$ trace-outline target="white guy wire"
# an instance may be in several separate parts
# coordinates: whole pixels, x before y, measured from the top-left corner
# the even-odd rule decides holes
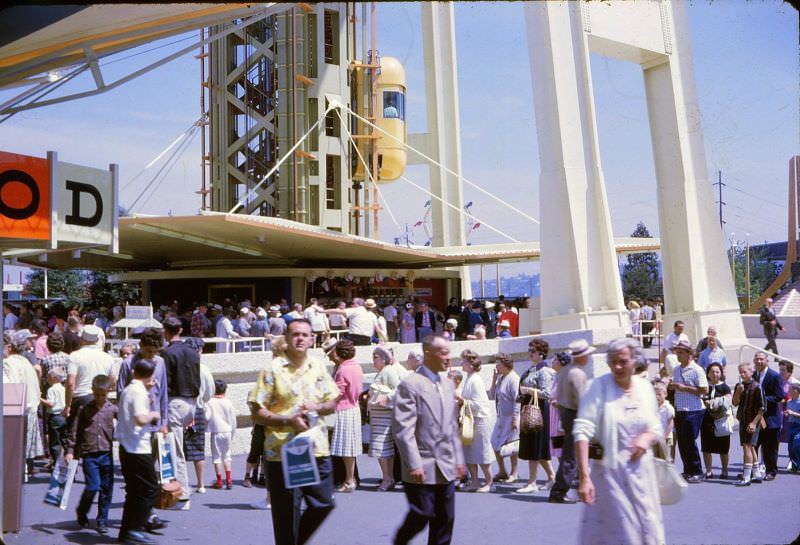
[[[339,118],[341,127],[344,128],[349,140],[354,144],[355,150],[357,155],[364,167],[365,171],[368,175],[384,205],[398,231],[402,231],[402,230],[393,213],[386,199],[384,198],[379,186],[374,179],[371,172],[358,147],[358,144],[356,143],[343,120],[339,110],[334,110]]]
[[[312,126],[276,164],[262,178],[255,186],[246,193],[228,213],[230,214],[234,213],[243,206],[245,202],[251,198],[259,187],[263,183],[278,170],[281,165],[317,127],[327,114],[340,104],[335,102],[331,102],[325,111]]]
[[[479,222],[498,234],[508,239],[513,242],[520,242],[520,241],[503,232],[484,221],[465,211],[461,210],[454,205],[444,200],[423,187],[417,184],[401,174],[400,178],[437,200],[472,219]]]
[[[418,150],[387,132],[365,118],[361,116],[345,105],[340,106],[365,123],[381,132],[386,136],[400,144],[443,169],[450,174],[454,176],[459,177],[466,183],[491,198],[497,201],[526,218],[535,223],[540,225],[540,221],[499,198],[472,182],[462,175],[459,174],[445,166]]]

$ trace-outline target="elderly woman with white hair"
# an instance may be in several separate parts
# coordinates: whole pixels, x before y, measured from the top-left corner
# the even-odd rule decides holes
[[[635,363],[641,349],[635,340],[628,338],[611,340],[608,346],[607,360],[611,373],[595,378],[581,399],[573,429],[579,474],[579,495],[586,505],[581,526],[580,543],[636,543],[658,545],[664,543],[665,539],[659,491],[651,448],[663,434],[654,391],[650,383],[634,374]],[[590,454],[594,461],[590,470],[589,464]]]
[[[33,336],[27,328],[14,332],[3,332],[4,351],[3,358],[3,384],[25,384],[25,394],[24,415],[26,422],[25,448],[24,452],[26,463],[26,472],[29,476],[34,473],[33,463],[35,458],[44,454],[44,449],[40,434],[37,410],[39,406],[41,393],[39,379],[36,371],[27,358],[21,354],[31,348],[31,340]],[[4,353],[7,348],[8,354]]]
[[[407,353],[406,368],[408,372],[416,372],[419,367],[423,361],[423,356],[421,351],[415,349],[411,350]]]
[[[393,403],[396,389],[402,379],[402,372],[399,365],[395,363],[392,353],[386,348],[382,346],[376,346],[373,352],[373,364],[378,372],[369,390],[368,407],[370,427],[370,442],[369,455],[378,459],[382,475],[382,479],[378,491],[387,491],[393,489],[395,485],[395,481],[393,477],[393,464],[395,452],[393,437],[391,431]]]

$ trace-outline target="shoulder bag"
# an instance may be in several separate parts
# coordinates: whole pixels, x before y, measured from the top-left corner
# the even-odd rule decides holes
[[[469,401],[465,399],[464,410],[461,422],[461,438],[463,446],[469,446],[473,443],[474,437],[474,419]]]
[[[678,503],[683,497],[688,487],[688,483],[682,476],[677,468],[667,459],[668,453],[665,442],[662,438],[653,448],[655,455],[653,459],[655,474],[658,486],[661,505],[670,505]]]
[[[392,409],[393,405],[393,397],[394,391],[389,387],[382,384],[372,383],[369,388],[368,392],[368,409]]]
[[[522,406],[520,414],[520,428],[523,433],[527,433],[540,430],[543,426],[543,419],[538,401],[538,389],[535,390],[528,403]]]

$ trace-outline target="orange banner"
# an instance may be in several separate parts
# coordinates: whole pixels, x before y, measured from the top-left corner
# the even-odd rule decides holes
[[[0,151],[0,238],[47,240],[51,238],[51,210],[50,173],[47,159],[27,156]]]

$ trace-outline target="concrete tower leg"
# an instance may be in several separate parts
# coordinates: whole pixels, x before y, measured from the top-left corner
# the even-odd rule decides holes
[[[672,321],[680,319],[686,322],[686,331],[693,341],[703,337],[709,325],[715,325],[726,343],[733,345],[746,339],[729,265],[724,252],[725,244],[715,211],[711,185],[708,180],[702,130],[691,58],[686,7],[682,2],[669,2],[668,6],[676,39],[673,53],[643,66],[643,70],[658,188],[658,204],[666,318],[665,329],[671,329]]]
[[[425,59],[425,81],[428,133],[424,135],[409,135],[412,145],[422,145],[422,150],[456,173],[461,173],[461,153],[455,32],[453,4],[449,2],[423,2],[421,6],[423,33],[423,48]],[[454,206],[456,210],[437,200],[432,198],[432,227],[433,235],[432,246],[460,246],[465,244],[464,219],[460,213],[464,204],[461,177],[450,174],[444,169],[435,165],[429,165],[430,192]],[[471,281],[468,267],[459,267],[462,297],[471,298]],[[411,153],[411,163],[415,162]]]
[[[623,300],[598,145],[588,48],[581,19],[580,2],[529,2],[525,6],[532,74],[540,164],[541,274],[541,314],[542,332],[592,330],[606,338],[623,334],[629,330],[629,322]]]

